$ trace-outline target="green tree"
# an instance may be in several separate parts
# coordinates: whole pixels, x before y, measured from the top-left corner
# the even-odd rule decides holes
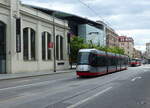
[[[73,63],[71,62],[76,62],[77,58],[77,56],[79,49],[86,48],[90,47],[86,44],[84,44],[84,39],[76,36],[74,36],[71,38],[70,47],[71,52],[70,57],[70,62]]]
[[[77,61],[77,58],[78,52],[81,48],[82,49],[94,48],[100,50],[114,53],[119,54],[125,55],[124,54],[124,50],[122,48],[116,47],[110,47],[104,46],[94,45],[91,40],[89,43],[90,44],[87,44],[85,43],[83,38],[75,36],[74,36],[71,38],[70,47],[71,52],[70,57],[70,61],[71,65],[72,63]]]

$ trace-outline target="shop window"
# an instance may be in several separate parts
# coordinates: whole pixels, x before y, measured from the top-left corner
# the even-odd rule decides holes
[[[47,50],[48,54],[48,60],[51,60],[52,58],[52,49],[50,48],[50,44],[52,41],[51,36],[48,32],[47,37],[47,43],[48,49],[47,47],[48,52]]]
[[[23,31],[23,59],[26,60],[35,60],[35,31],[31,28],[24,28]]]
[[[56,39],[56,59],[59,60],[59,36],[57,34]]]
[[[61,35],[57,35],[56,38],[56,59],[59,60],[63,60],[64,58],[63,52],[63,48],[64,44],[63,46],[64,42],[62,41],[64,41],[63,37]]]
[[[64,37],[60,36],[60,60],[63,60],[63,38]]]
[[[23,31],[23,56],[24,60],[28,60],[29,56],[28,58],[28,28],[25,28]]]
[[[52,50],[51,52],[52,48],[51,50],[50,45],[52,41],[51,42],[52,38],[51,40],[51,34],[47,32],[43,32],[42,35],[42,60],[51,60],[52,58]]]
[[[29,32],[31,32],[30,36],[31,40],[31,60],[35,60],[35,32],[32,28],[31,31]]]
[[[42,60],[45,60],[46,56],[45,50],[46,52],[45,48],[46,50],[45,45],[45,32],[43,32],[42,35]]]

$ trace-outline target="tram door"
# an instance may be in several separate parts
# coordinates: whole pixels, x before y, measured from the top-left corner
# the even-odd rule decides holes
[[[6,28],[4,23],[0,22],[0,74],[5,74],[6,72],[6,35],[5,37],[6,32]]]

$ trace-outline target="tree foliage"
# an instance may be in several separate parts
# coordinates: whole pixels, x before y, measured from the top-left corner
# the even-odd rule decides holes
[[[101,46],[92,44],[92,42],[89,44],[85,43],[83,38],[75,36],[74,35],[71,39],[70,46],[70,52],[71,50],[70,58],[70,62],[76,62],[78,53],[79,50],[82,49],[94,48],[100,50],[114,53],[119,54],[123,54],[124,56],[124,49],[117,47],[113,47]]]

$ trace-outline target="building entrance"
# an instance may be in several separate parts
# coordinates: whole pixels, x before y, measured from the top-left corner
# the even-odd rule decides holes
[[[4,23],[0,21],[0,74],[6,74],[6,25]]]

